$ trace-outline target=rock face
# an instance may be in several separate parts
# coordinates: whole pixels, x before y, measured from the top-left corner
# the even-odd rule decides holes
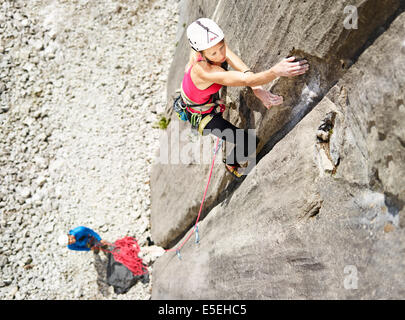
[[[249,93],[228,89],[227,98],[237,106],[243,123],[256,128],[264,144],[262,155],[254,171],[228,194],[218,196],[224,189],[216,189],[224,178],[217,170],[211,196],[216,192],[218,198],[199,226],[201,240],[197,246],[191,239],[181,250],[182,260],[177,259],[174,253],[167,253],[156,261],[152,299],[403,299],[405,295],[405,261],[402,256],[405,249],[404,213],[405,195],[405,133],[403,124],[405,119],[405,55],[403,47],[405,24],[404,5],[397,2],[386,3],[373,1],[357,2],[360,19],[358,31],[342,29],[340,25],[346,2],[339,3],[307,1],[303,3],[275,1],[267,4],[251,1],[243,7],[241,2],[234,6],[220,0],[213,16],[228,31],[230,44],[256,71],[271,66],[275,59],[291,52],[301,52],[311,63],[311,73],[301,80],[279,80],[270,88],[285,97],[286,103],[266,113]],[[178,211],[173,217],[171,199],[171,183],[162,170],[152,178],[152,235],[156,229],[167,231],[160,239],[164,245],[178,236]],[[189,184],[175,185],[177,193],[206,184],[197,177]],[[178,208],[187,216],[192,210],[187,205],[199,199],[187,199],[187,203],[179,201]],[[160,201],[168,203],[164,221],[153,208],[161,206]],[[153,193],[167,186],[167,195],[158,200]],[[341,58],[346,65],[339,72],[336,64]],[[237,113],[230,112],[230,120],[236,119]],[[190,168],[183,173],[194,177]],[[274,45],[265,51],[273,37]],[[262,21],[271,21],[265,28]],[[179,174],[174,168],[171,175]]]
[[[253,94],[251,88],[225,88],[222,92],[222,97],[227,100],[228,109],[223,116],[239,128],[254,129],[260,139],[258,161],[304,117],[325,95],[329,90],[341,77],[364,49],[386,26],[397,13],[400,4],[399,0],[342,2],[330,1],[270,1],[184,1],[183,6],[183,15],[178,33],[179,41],[168,79],[168,99],[167,114],[171,115],[171,101],[180,85],[190,50],[186,36],[186,26],[197,18],[203,16],[213,17],[224,30],[227,44],[256,72],[268,69],[283,58],[292,55],[309,60],[311,70],[304,76],[293,78],[281,78],[264,87],[284,97],[284,104],[267,110]],[[152,234],[157,244],[166,247],[172,246],[188,229],[195,220],[207,179],[209,163],[183,158],[183,162],[169,157],[169,162],[157,161],[152,168],[151,187],[152,216],[151,221]],[[217,164],[213,180],[214,187],[209,189],[205,206],[202,216],[206,215],[211,208],[223,201],[234,188],[233,184],[223,165]],[[187,135],[188,124],[179,123],[174,117],[160,147],[181,140],[176,134],[181,131],[181,138]],[[358,17],[357,26],[352,26],[349,11],[344,10],[349,5],[356,5]],[[211,136],[197,138],[194,144],[207,145],[214,142]],[[176,153],[185,154],[191,148],[189,143],[183,142]],[[232,145],[227,143],[225,153],[231,150]]]

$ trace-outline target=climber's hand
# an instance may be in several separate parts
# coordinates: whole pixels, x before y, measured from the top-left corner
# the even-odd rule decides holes
[[[295,61],[296,58],[294,56],[292,57],[286,58],[281,61],[272,68],[273,71],[277,76],[282,77],[292,77],[304,74],[309,69],[309,65],[307,62],[307,60]]]
[[[261,88],[254,88],[253,91],[257,98],[259,98],[262,102],[266,108],[270,109],[271,106],[274,106],[279,105],[283,103],[283,97],[281,96],[275,95],[268,91]]]

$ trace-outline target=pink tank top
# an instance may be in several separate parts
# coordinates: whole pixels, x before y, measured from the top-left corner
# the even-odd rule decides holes
[[[198,104],[203,104],[210,100],[211,96],[219,91],[223,86],[219,84],[213,84],[205,90],[201,90],[196,87],[191,78],[191,71],[193,66],[191,66],[188,71],[185,75],[182,82],[182,87],[184,92],[189,99]],[[204,59],[200,56],[199,56],[198,62]]]

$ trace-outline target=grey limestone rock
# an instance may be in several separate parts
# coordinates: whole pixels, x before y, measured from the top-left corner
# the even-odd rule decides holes
[[[175,253],[169,252],[158,259],[154,266],[153,299],[395,299],[404,299],[405,261],[402,254],[405,249],[405,232],[403,228],[403,216],[405,200],[405,141],[403,104],[404,98],[405,60],[400,54],[405,23],[405,13],[401,13],[388,27],[361,55],[319,103],[261,159],[254,171],[222,202],[215,206],[199,224],[200,243],[196,245],[191,239],[181,250],[182,260],[177,259]],[[336,167],[333,174],[321,174],[314,152],[318,143],[316,136],[319,125],[331,111],[337,114],[329,142],[323,142],[326,158],[332,146],[334,155],[330,164]],[[169,231],[175,230],[171,212],[165,211],[166,222]],[[327,51],[327,40],[313,47]],[[193,180],[192,184],[185,184],[189,190],[199,184]],[[183,243],[184,236],[176,244]],[[167,198],[174,194],[168,192]]]

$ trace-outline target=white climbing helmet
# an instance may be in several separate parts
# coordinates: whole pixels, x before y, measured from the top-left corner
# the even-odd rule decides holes
[[[69,238],[67,234],[61,234],[58,239],[58,244],[61,246],[67,246],[69,243]]]
[[[187,32],[187,36],[189,40],[190,44],[193,49],[197,51],[201,51],[205,50],[214,46],[224,39],[224,34],[220,27],[212,20],[207,18],[200,18],[194,22],[188,27]]]

